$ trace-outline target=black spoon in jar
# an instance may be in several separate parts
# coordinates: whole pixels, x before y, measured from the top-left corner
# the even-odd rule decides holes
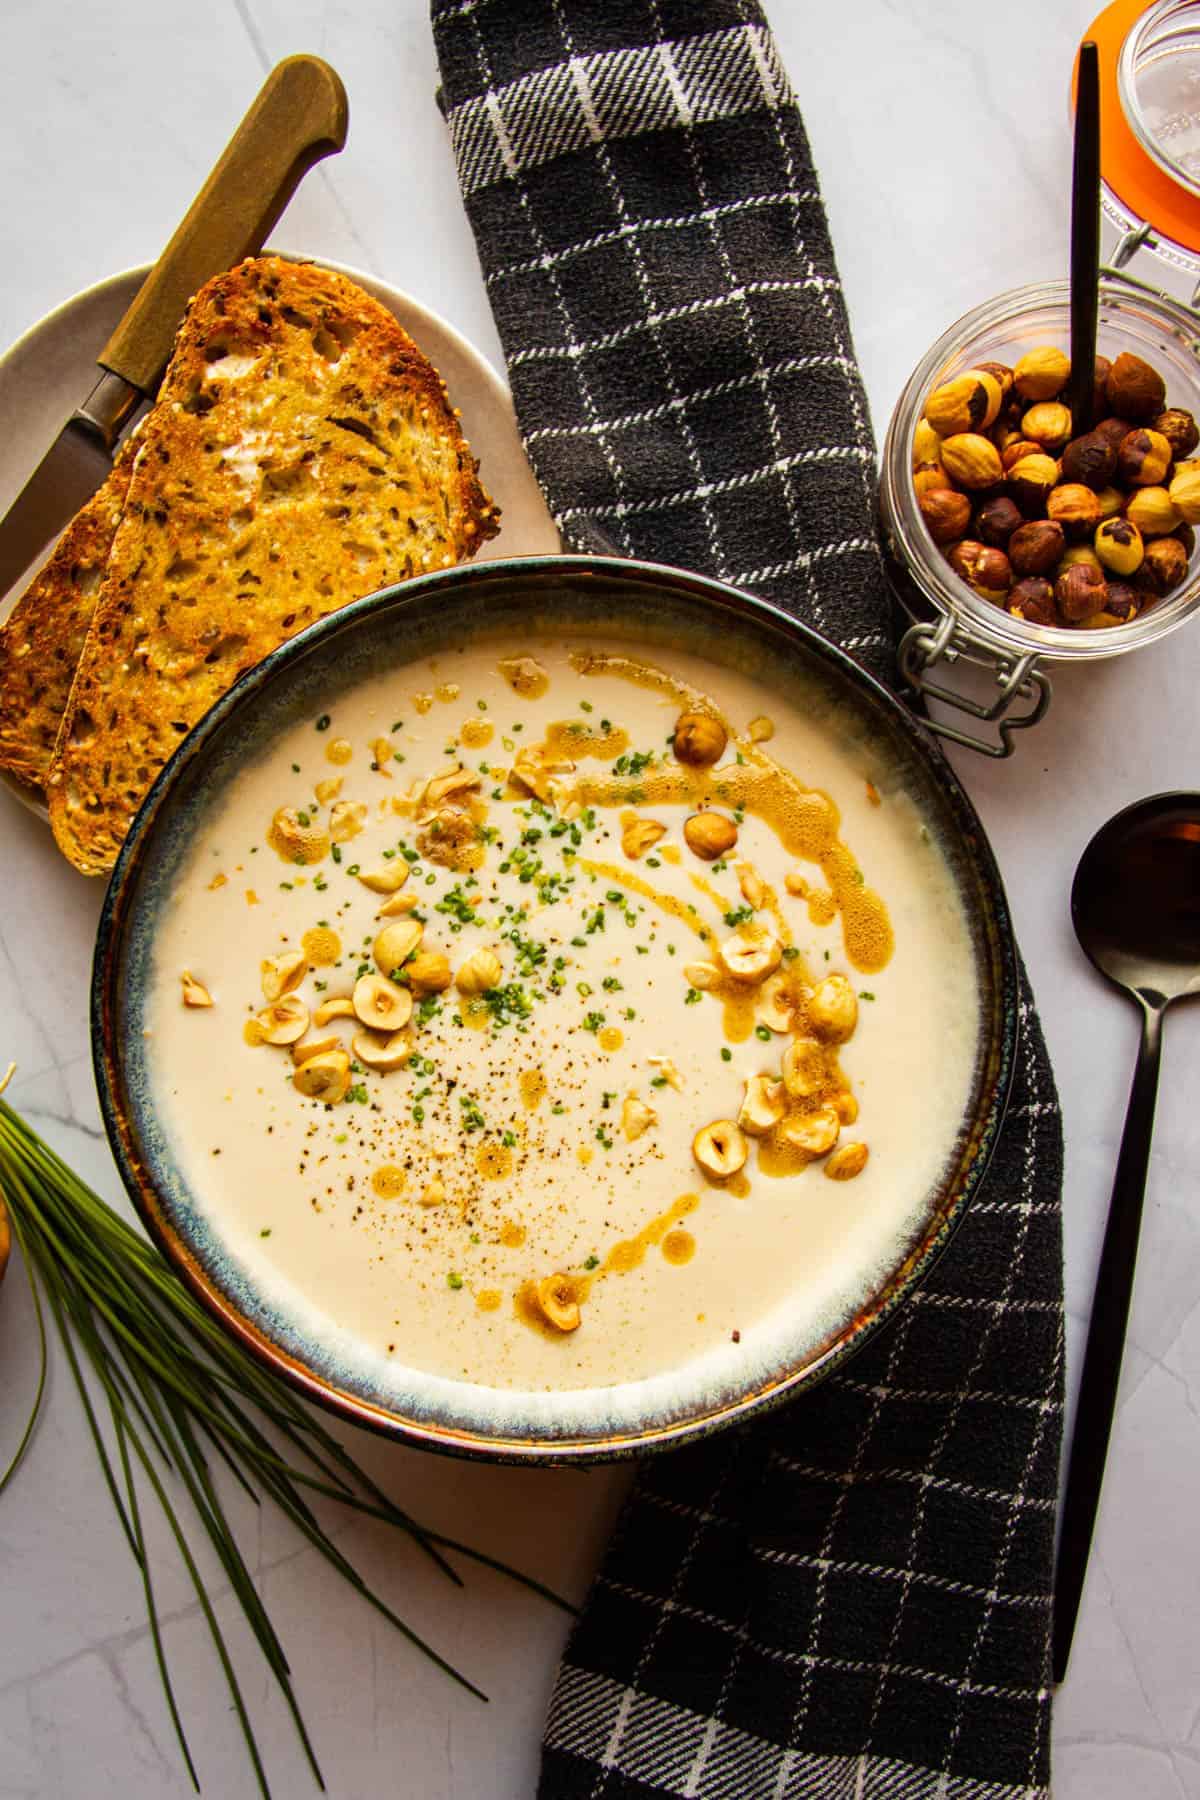
[[[1090,841],[1078,865],[1071,894],[1072,921],[1080,944],[1096,968],[1141,1008],[1142,1034],[1117,1165],[1093,1303],[1071,1450],[1055,1580],[1052,1672],[1059,1683],[1065,1676],[1097,1509],[1118,1384],[1134,1274],[1157,1091],[1163,1015],[1173,1001],[1200,994],[1200,793],[1168,793],[1143,800],[1115,815]]]

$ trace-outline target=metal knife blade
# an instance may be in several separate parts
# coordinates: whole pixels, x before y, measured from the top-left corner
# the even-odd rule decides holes
[[[111,473],[114,448],[122,426],[142,402],[144,396],[117,376],[106,375],[82,406],[72,414],[0,523],[0,598],[24,576],[61,529],[95,493]]]
[[[99,356],[100,380],[66,424],[0,524],[0,601],[108,476],[122,429],[145,400],[154,396],[189,298],[207,279],[259,250],[305,172],[319,159],[343,148],[347,127],[346,91],[335,71],[319,58],[300,54],[286,59],[273,69],[199,194]]]

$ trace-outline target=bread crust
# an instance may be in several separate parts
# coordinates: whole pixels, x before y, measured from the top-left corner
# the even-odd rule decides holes
[[[0,768],[35,791],[44,786],[75,673],[98,601],[104,571],[122,514],[139,440],[136,432],[125,439],[116,456],[111,474],[63,532],[53,553],[17,601],[0,631]]]
[[[150,414],[46,781],[51,824],[63,853],[85,873],[107,873],[148,788],[181,739],[238,677],[288,638],[351,600],[407,577],[463,561],[499,529],[497,511],[478,481],[477,466],[440,377],[390,312],[348,279],[314,265],[259,256],[212,280],[194,298],[179,333],[158,401]]]

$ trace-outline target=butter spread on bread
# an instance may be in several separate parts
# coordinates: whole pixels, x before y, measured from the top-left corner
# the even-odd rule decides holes
[[[137,460],[46,782],[52,828],[62,851],[87,874],[110,870],[141,799],[183,736],[239,677],[287,638],[353,599],[406,577],[454,565],[498,531],[497,513],[477,478],[477,466],[438,374],[390,312],[348,279],[314,265],[261,256],[205,284],[189,307]]]

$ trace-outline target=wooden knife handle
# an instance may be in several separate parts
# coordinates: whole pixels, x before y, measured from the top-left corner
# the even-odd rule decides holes
[[[205,281],[260,249],[306,171],[322,158],[344,147],[348,120],[346,93],[339,77],[327,63],[310,55],[295,55],[275,66],[197,197],[100,354],[99,364],[153,398],[188,302]]]

